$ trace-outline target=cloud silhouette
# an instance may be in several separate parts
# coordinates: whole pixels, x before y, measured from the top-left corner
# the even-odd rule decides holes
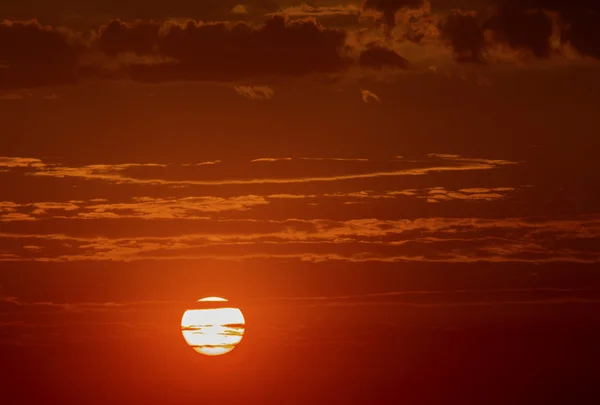
[[[396,52],[378,45],[371,44],[359,55],[359,64],[365,67],[381,69],[382,68],[399,68],[404,69],[408,67],[408,60]]]
[[[256,20],[251,14],[254,7],[275,11],[279,8],[268,2],[245,4],[249,13],[246,22],[148,19],[130,22],[114,19],[94,30],[81,33],[55,26],[45,26],[35,21],[5,21],[0,24],[0,89],[7,89],[74,84],[84,79],[124,79],[147,83],[178,81],[224,81],[231,82],[260,77],[343,73],[352,67],[405,69],[410,63],[401,53],[412,43],[412,55],[425,54],[444,57],[447,45],[452,49],[458,62],[493,62],[502,53],[524,59],[530,56],[543,60],[562,54],[600,58],[600,42],[598,32],[600,8],[597,3],[581,0],[567,3],[556,0],[496,0],[494,13],[485,8],[449,10],[441,4],[426,5],[420,0],[365,0],[361,10],[374,10],[383,14],[388,29],[395,27],[398,15],[399,28],[384,34],[374,26],[363,28],[358,9],[350,6],[323,7],[303,6],[286,8]],[[225,8],[230,15],[247,16],[230,12],[237,4],[231,3]],[[423,47],[423,53],[413,47]]]
[[[114,20],[100,30],[97,41],[101,49],[111,56],[131,52],[138,55],[170,58],[174,62],[150,64],[129,64],[126,73],[136,80],[148,82],[175,80],[233,80],[271,74],[288,75],[299,75],[320,72],[335,72],[343,68],[347,63],[338,51],[345,41],[345,31],[325,28],[312,21],[286,21],[285,17],[275,16],[256,28],[244,23],[232,24],[216,22],[210,23],[190,21],[183,23],[170,21],[163,24],[141,22],[130,24]]]
[[[367,10],[370,9],[381,12],[387,25],[391,27],[395,26],[395,16],[398,11],[405,8],[417,8],[421,7],[425,4],[425,0],[365,0],[363,3],[362,8]]]
[[[0,65],[6,66],[0,72],[0,87],[5,89],[64,84],[69,84],[75,82],[75,72],[77,61],[86,48],[82,40],[74,32],[64,29],[58,29],[42,25],[36,21],[22,22],[5,21],[0,23]]]

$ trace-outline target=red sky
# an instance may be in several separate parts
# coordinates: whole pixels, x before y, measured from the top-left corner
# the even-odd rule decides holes
[[[0,4],[0,127],[0,397],[6,404],[176,404],[217,403],[272,404],[596,403],[597,342],[600,337],[600,205],[597,181],[599,82],[598,4],[590,1],[421,1],[311,2],[180,0],[152,2],[7,1]],[[225,296],[244,311],[247,322],[243,342],[227,356],[208,360],[187,347],[179,326],[184,311],[204,296]]]

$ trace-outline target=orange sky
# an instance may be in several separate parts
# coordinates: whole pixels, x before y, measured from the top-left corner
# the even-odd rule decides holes
[[[7,1],[0,4],[0,127],[0,403],[13,404],[324,404],[583,403],[594,394],[600,332],[600,220],[597,173],[600,48],[597,38],[598,4],[590,1],[529,0],[525,1],[313,1],[307,6],[291,0],[129,2]],[[181,315],[206,296],[224,297],[242,310],[246,321],[244,339],[231,353],[211,360],[193,351],[181,336]]]

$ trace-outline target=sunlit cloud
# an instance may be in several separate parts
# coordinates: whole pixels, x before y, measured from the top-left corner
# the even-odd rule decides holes
[[[208,161],[192,164],[182,164],[183,167],[198,166],[204,166],[215,165],[222,162],[220,160],[217,160],[213,161]]]
[[[109,260],[114,261],[204,259],[240,260],[263,259],[292,259],[311,262],[334,261],[365,262],[400,262],[404,261],[472,263],[481,262],[521,262],[534,263],[557,262],[597,263],[600,259],[600,253],[583,245],[575,249],[572,242],[600,237],[600,219],[594,216],[568,220],[509,218],[500,220],[481,218],[423,218],[412,220],[355,219],[346,221],[318,220],[258,221],[207,221],[211,226],[211,232],[153,237],[144,236],[115,238],[93,237],[76,237],[63,234],[35,234],[1,233],[0,239],[17,241],[6,253],[11,255],[0,259],[6,261],[22,260],[51,261]],[[20,251],[22,245],[48,247],[37,251]],[[239,231],[241,224],[246,224],[244,233]],[[272,230],[266,231],[264,225],[269,225]],[[219,225],[225,232],[218,232]]]
[[[273,158],[268,157],[266,158],[258,158],[251,160],[251,163],[261,163],[265,162],[266,163],[270,162],[285,161],[289,161],[293,159],[289,157]]]
[[[485,188],[477,188],[463,189],[456,191],[449,191],[442,187],[430,188],[427,195],[422,196],[422,198],[426,198],[429,203],[438,203],[442,201],[463,200],[470,200],[491,201],[503,199],[511,192],[516,191],[515,188],[509,187]]]
[[[273,199],[292,199],[290,200],[297,199],[303,199],[316,198],[319,196],[315,195],[311,195],[295,194],[273,194],[266,197]]]
[[[316,157],[303,157],[299,159],[301,160],[305,160],[322,161],[332,161],[353,162],[369,162],[370,160],[366,158],[339,158],[331,157],[327,158],[327,157],[322,158]]]
[[[265,100],[270,99],[274,96],[275,92],[270,88],[266,86],[235,86],[234,88],[236,92],[240,95],[245,97],[250,100]]]
[[[238,4],[232,8],[231,12],[235,14],[248,14],[248,12],[245,6],[241,4]]]
[[[4,296],[0,295],[0,305],[5,304],[20,307],[45,307],[75,313],[116,311],[116,310],[140,307],[147,307],[178,304],[183,302],[177,301],[144,301],[122,302],[92,302],[60,303],[47,301],[35,302],[24,301],[15,296]]]
[[[379,102],[381,102],[380,98],[376,94],[371,91],[367,90],[361,90],[362,101],[366,103],[367,103],[371,100]]]
[[[25,167],[30,166],[38,170],[26,171],[26,175],[59,178],[71,177],[89,180],[99,180],[119,184],[136,184],[174,186],[244,185],[259,184],[292,184],[318,182],[328,182],[385,177],[420,176],[438,172],[457,172],[487,170],[495,169],[505,165],[518,164],[512,161],[469,158],[453,155],[431,154],[429,158],[422,161],[423,167],[381,171],[373,171],[360,173],[333,175],[324,174],[320,176],[277,178],[273,177],[261,177],[246,179],[203,180],[197,179],[180,180],[163,178],[138,178],[127,174],[129,168],[168,168],[167,164],[143,163],[120,164],[108,165],[91,165],[75,167],[56,165],[47,165],[37,159],[7,158],[0,159],[0,166],[11,167]],[[266,157],[252,160],[251,163],[289,161],[291,157],[275,158]]]
[[[42,160],[34,158],[12,157],[0,157],[0,167],[10,168],[23,167],[32,167],[39,168],[47,166]]]

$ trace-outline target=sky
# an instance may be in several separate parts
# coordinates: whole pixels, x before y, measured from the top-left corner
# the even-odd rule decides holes
[[[197,0],[145,1],[3,0],[0,9],[0,403],[12,404],[387,404],[596,404],[600,398],[596,379],[600,357],[600,192],[599,185],[600,5],[592,0],[375,0],[357,1]],[[244,338],[229,354],[209,358],[193,351],[182,336],[181,317],[200,297],[225,297],[246,319]]]

